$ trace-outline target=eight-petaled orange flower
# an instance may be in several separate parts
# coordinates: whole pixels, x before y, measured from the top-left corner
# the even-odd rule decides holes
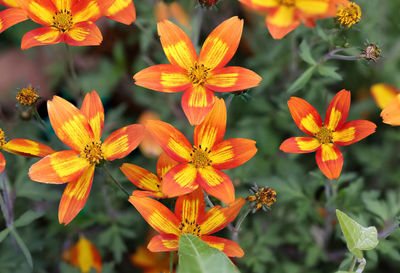
[[[144,134],[144,126],[137,124],[127,126],[113,132],[102,144],[101,139],[104,121],[104,112],[102,103],[97,93],[95,91],[87,94],[80,110],[67,101],[55,95],[52,101],[47,102],[49,118],[52,126],[59,139],[72,149],[63,151],[57,152],[44,158],[32,166],[29,171],[29,175],[31,179],[38,182],[60,184],[68,182],[60,202],[58,215],[60,223],[68,224],[79,212],[83,207],[86,201],[90,191],[94,174],[95,166],[104,162],[122,158],[126,156],[136,148],[142,139]]]
[[[131,0],[108,0],[106,1],[102,0],[104,1],[106,6],[104,8],[103,14],[107,17],[115,21],[128,25],[132,24],[135,21],[136,17],[136,13],[133,1]]]
[[[237,199],[228,207],[223,208],[218,205],[205,212],[205,205],[203,192],[200,188],[190,194],[178,197],[175,206],[175,214],[162,204],[157,201],[147,197],[140,197],[132,195],[129,199],[142,216],[160,235],[154,236],[148,245],[148,249],[153,252],[174,251],[178,250],[180,236],[183,234],[191,234],[196,236],[211,246],[223,251],[228,257],[241,257],[245,254],[238,244],[233,241],[218,237],[208,235],[223,229],[226,225],[234,220],[245,202],[241,197]]]
[[[28,18],[26,11],[20,8],[16,0],[0,0],[0,4],[8,8],[0,12],[0,33],[20,22],[27,20]]]
[[[316,151],[316,161],[321,171],[330,179],[337,179],[340,175],[343,163],[343,155],[337,146],[345,146],[357,142],[375,132],[376,125],[370,121],[364,120],[360,120],[345,122],[350,108],[351,95],[349,91],[343,90],[336,94],[330,103],[325,118],[325,124],[314,107],[304,100],[293,96],[288,102],[289,109],[296,124],[303,132],[314,137],[293,137],[286,140],[281,144],[280,149],[285,152],[292,153],[308,153]]]
[[[123,164],[120,169],[129,180],[135,185],[145,191],[134,191],[135,196],[149,196],[159,198],[164,198],[168,197],[162,192],[162,181],[165,174],[173,167],[179,163],[171,158],[164,152],[160,155],[157,164],[157,175],[152,173],[147,170],[135,165],[127,163]]]
[[[184,91],[181,104],[184,111],[189,121],[192,125],[196,125],[200,124],[211,109],[215,101],[214,92],[227,92],[244,90],[258,85],[262,79],[254,72],[241,67],[224,67],[231,59],[234,55],[238,47],[242,33],[243,27],[243,21],[236,17],[232,17],[221,24],[209,35],[204,44],[198,57],[193,45],[189,38],[178,26],[167,20],[162,21],[158,23],[158,31],[164,51],[171,64],[156,65],[145,69],[134,75],[134,79],[137,85],[160,92],[170,93]]]
[[[168,156],[180,163],[167,172],[163,178],[162,188],[162,192],[169,197],[173,197],[192,192],[200,186],[208,193],[229,205],[235,198],[235,193],[233,185],[230,179],[221,169],[230,169],[241,165],[253,157],[257,151],[254,140],[238,138],[223,140],[225,132],[227,115],[225,103],[223,99],[217,99],[213,108],[203,122],[194,128],[194,145],[191,144],[184,135],[175,128],[169,124],[161,121],[148,121],[145,126],[153,136],[159,143]]]

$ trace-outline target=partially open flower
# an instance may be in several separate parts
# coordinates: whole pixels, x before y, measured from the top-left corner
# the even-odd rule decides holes
[[[381,54],[381,49],[375,44],[369,44],[363,51],[361,55],[360,56],[368,60],[372,60],[376,63]]]
[[[39,96],[36,89],[31,86],[27,86],[29,87],[24,88],[20,91],[17,94],[16,98],[19,103],[26,106],[30,106],[34,104],[38,101],[39,97]]]
[[[348,27],[350,27],[355,24],[359,22],[361,19],[361,14],[362,14],[360,6],[353,2],[351,2],[351,3],[347,5],[343,5],[338,8],[337,11],[336,17],[339,23]]]
[[[247,197],[246,200],[251,203],[253,203],[254,208],[254,212],[259,210],[261,208],[264,210],[268,209],[277,201],[276,194],[277,196],[276,191],[269,187],[264,187],[260,188],[256,185],[250,189],[250,191],[253,195]]]

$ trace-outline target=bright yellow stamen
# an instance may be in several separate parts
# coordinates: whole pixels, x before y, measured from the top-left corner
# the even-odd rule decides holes
[[[199,148],[195,147],[194,147],[192,152],[191,154],[192,158],[191,162],[195,167],[196,168],[203,168],[207,166],[210,166],[212,161],[209,158],[209,153],[212,151],[210,150],[207,151],[207,147],[205,150],[203,150],[200,145]]]
[[[203,64],[199,64],[196,62],[195,62],[193,67],[190,68],[188,72],[188,76],[189,78],[195,86],[202,85],[207,81],[209,74],[210,69],[208,68]]]
[[[344,5],[338,8],[337,12],[336,17],[340,24],[345,25],[348,27],[352,26],[354,24],[358,23],[361,19],[361,8],[355,3],[350,3],[348,6]]]
[[[28,88],[23,88],[19,93],[18,91],[16,98],[18,101],[20,103],[28,106],[34,104],[39,98],[39,96],[36,91],[33,87],[26,87]]]
[[[73,17],[71,11],[65,9],[64,10],[60,10],[60,11],[55,13],[55,14],[53,17],[53,23],[54,27],[55,27],[61,31],[64,32],[68,31],[73,25]]]
[[[279,0],[279,4],[284,6],[288,6],[290,7],[295,5],[295,0]]]
[[[4,131],[0,128],[0,150],[5,143],[6,145],[5,135]]]
[[[85,147],[81,152],[81,157],[84,158],[93,164],[95,163],[97,164],[104,159],[104,155],[102,149],[102,143],[99,141],[93,141],[88,144]]]
[[[183,234],[191,234],[196,236],[199,237],[201,236],[201,229],[200,225],[196,223],[196,221],[189,222],[188,219],[182,219],[182,221],[179,226],[180,233]]]
[[[315,135],[315,136],[321,144],[326,144],[332,142],[333,137],[332,132],[329,128],[325,127],[322,127]]]

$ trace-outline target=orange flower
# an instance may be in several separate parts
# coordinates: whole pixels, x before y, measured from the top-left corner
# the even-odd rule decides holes
[[[179,163],[172,159],[164,152],[160,156],[157,163],[157,175],[154,174],[138,166],[132,164],[126,163],[122,165],[120,169],[129,180],[135,185],[146,191],[134,191],[135,196],[149,196],[159,198],[164,198],[168,197],[162,192],[162,181],[165,174],[172,168]]]
[[[131,0],[108,0],[104,2],[106,2],[106,6],[103,13],[105,16],[115,21],[121,22],[122,23],[128,25],[132,24],[135,21],[136,17],[136,13],[133,1]]]
[[[160,92],[171,93],[184,91],[182,98],[182,107],[189,121],[193,125],[199,125],[211,109],[215,101],[214,92],[226,92],[237,91],[250,88],[258,85],[262,79],[255,73],[241,67],[224,67],[231,59],[235,53],[239,44],[243,28],[243,21],[238,19],[238,17],[232,17],[221,24],[212,32],[206,40],[198,57],[193,45],[189,38],[178,26],[167,20],[158,23],[158,31],[164,51],[171,64],[156,65],[143,70],[134,75],[134,79],[137,85]]]
[[[56,152],[46,145],[31,140],[25,139],[14,139],[6,142],[6,137],[4,132],[0,127],[0,150],[3,150],[15,154],[28,157],[43,157]],[[6,165],[6,161],[2,153],[0,153],[0,173],[4,171]]]
[[[99,252],[93,244],[83,236],[81,236],[78,242],[65,251],[62,255],[63,260],[67,262],[80,269],[81,273],[86,273],[90,272],[91,267],[92,268],[96,269],[96,272],[100,273],[102,269],[102,261]]]
[[[191,27],[189,18],[181,4],[175,1],[169,4],[166,3],[162,1],[160,1],[155,5],[154,12],[154,16],[157,21],[167,20],[167,19],[171,18],[175,19],[178,23],[188,29],[192,28]]]
[[[390,85],[379,83],[380,84],[375,84],[372,86],[370,91],[378,107],[382,109],[386,107],[400,92],[396,87]]]
[[[0,4],[8,8],[0,12],[0,33],[13,26],[18,23],[19,23],[28,19],[27,13],[23,9],[19,8],[19,6],[16,0],[0,0]]]
[[[146,131],[143,139],[139,146],[140,149],[144,156],[147,157],[152,158],[160,156],[162,152],[162,150],[160,146],[148,132]],[[154,112],[150,111],[144,111],[140,116],[138,120],[138,123],[144,125],[147,120],[160,120],[160,118],[158,114]]]
[[[143,137],[144,131],[144,126],[135,124],[124,127],[114,132],[102,143],[100,139],[102,134],[104,119],[104,112],[102,103],[97,93],[94,91],[86,95],[80,110],[67,101],[55,95],[52,101],[47,102],[49,118],[53,128],[58,138],[72,149],[63,151],[57,152],[44,158],[32,166],[29,171],[29,175],[31,179],[38,182],[60,184],[69,182],[60,201],[58,218],[60,223],[68,224],[79,212],[83,207],[86,201],[90,191],[94,174],[95,166],[104,162],[122,158],[126,156],[137,147]]]
[[[217,99],[213,108],[204,121],[194,129],[194,145],[191,144],[184,135],[175,128],[167,123],[159,121],[147,121],[146,127],[167,154],[170,157],[180,163],[167,172],[163,178],[162,188],[162,192],[169,197],[173,197],[192,192],[200,186],[208,193],[229,205],[235,198],[235,193],[234,188],[230,179],[221,169],[230,169],[241,165],[253,157],[257,151],[254,140],[236,138],[223,141],[226,125],[226,107],[223,99]]]
[[[235,219],[245,202],[241,197],[237,199],[228,207],[223,208],[217,205],[205,213],[205,208],[204,195],[200,188],[190,194],[178,197],[175,206],[175,214],[162,204],[157,201],[147,197],[140,197],[132,195],[129,199],[142,216],[160,235],[154,236],[148,245],[148,249],[153,252],[174,251],[178,250],[180,236],[183,234],[192,234],[198,237],[209,245],[223,251],[228,257],[241,257],[245,254],[238,244],[233,241],[218,237],[209,235],[222,229],[229,223]]]
[[[285,152],[290,153],[308,153],[316,151],[316,161],[321,171],[330,179],[337,179],[340,175],[343,163],[343,156],[337,145],[344,146],[357,142],[375,132],[376,125],[370,121],[360,120],[345,122],[349,111],[351,98],[350,91],[343,90],[336,94],[330,103],[325,118],[324,124],[320,116],[313,106],[301,98],[293,97],[288,101],[289,110],[297,126],[305,133],[313,137],[293,137],[286,140],[281,144],[280,149]]]

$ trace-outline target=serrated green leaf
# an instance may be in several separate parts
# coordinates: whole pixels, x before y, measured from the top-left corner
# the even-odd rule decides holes
[[[304,87],[311,78],[313,74],[316,67],[317,66],[311,66],[288,88],[288,93],[291,94],[292,94]]]
[[[318,66],[318,71],[320,75],[332,78],[338,80],[342,80],[342,76],[335,71],[339,68],[338,67],[332,66],[322,65],[324,66]]]
[[[363,258],[362,250],[368,250],[372,249],[376,247],[378,243],[377,231],[375,227],[373,226],[365,228],[352,219],[347,215],[339,210],[336,210],[337,217],[339,221],[341,229],[345,237],[348,249],[358,258]]]
[[[311,65],[315,65],[316,63],[316,62],[313,58],[311,52],[311,50],[306,40],[303,40],[301,44],[300,45],[300,49],[299,56],[306,62]]]
[[[16,227],[20,227],[25,226],[29,224],[35,220],[43,216],[45,214],[42,212],[38,212],[30,210],[26,212],[22,215],[14,222],[14,226]]]
[[[5,239],[10,232],[10,228],[6,228],[0,232],[0,243]]]
[[[196,236],[189,234],[184,234],[180,237],[179,246],[179,252],[178,250],[179,258],[178,273],[239,273],[238,269],[232,263],[224,253],[215,248],[211,247]]]

